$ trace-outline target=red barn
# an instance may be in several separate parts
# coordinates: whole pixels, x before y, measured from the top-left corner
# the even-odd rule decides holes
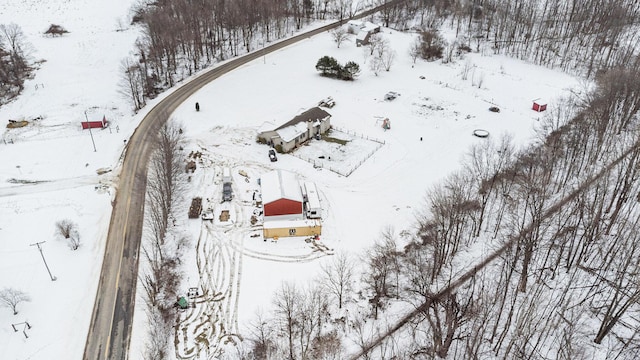
[[[532,108],[534,111],[541,112],[546,110],[547,108],[547,102],[542,99],[535,99],[533,102],[533,106]]]
[[[283,219],[294,220],[303,218],[303,199],[298,180],[294,174],[280,170],[276,170],[265,174],[261,176],[262,199],[263,203],[265,221]]]

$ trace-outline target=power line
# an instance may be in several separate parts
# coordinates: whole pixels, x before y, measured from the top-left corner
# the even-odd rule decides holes
[[[443,289],[437,292],[414,310],[404,316],[393,326],[389,328],[383,333],[377,336],[374,340],[363,346],[361,351],[348,358],[351,360],[355,360],[359,359],[376,347],[386,338],[394,333],[402,327],[414,317],[428,309],[433,303],[442,299],[473,277],[477,272],[481,270],[511,247],[516,241],[532,231],[539,222],[548,218],[557,212],[567,203],[573,200],[586,189],[603,176],[609,172],[630,154],[634,151],[637,151],[640,146],[640,140],[634,144],[619,157],[603,169],[597,174],[587,180],[574,191],[548,208],[539,220],[532,222],[515,236],[510,237],[503,245],[479,263],[475,265],[470,269]]]

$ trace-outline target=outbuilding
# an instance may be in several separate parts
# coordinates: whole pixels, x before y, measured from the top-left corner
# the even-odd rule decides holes
[[[294,237],[304,237],[317,236],[321,235],[322,224],[320,220],[308,219],[303,220],[284,220],[265,222],[263,226],[263,235],[264,239],[271,238]]]
[[[533,104],[532,108],[534,111],[541,112],[546,110],[547,108],[547,102],[544,100],[540,98],[533,100]]]
[[[283,170],[275,170],[262,175],[260,183],[262,191],[263,214],[265,224],[270,221],[279,220],[303,220],[303,198],[298,180],[294,174]]]
[[[84,129],[99,128],[103,128],[107,127],[109,123],[106,119],[106,116],[103,116],[103,119],[100,121],[88,121],[88,119],[85,121],[81,122],[81,126],[84,131]]]

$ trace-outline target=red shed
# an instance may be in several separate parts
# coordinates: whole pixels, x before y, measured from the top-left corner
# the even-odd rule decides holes
[[[542,99],[539,98],[534,100],[532,109],[535,111],[540,112],[545,111],[547,108],[547,102]]]
[[[103,116],[103,120],[101,121],[85,121],[81,122],[82,127],[83,131],[84,129],[95,128],[103,128],[107,126],[108,125],[108,121],[107,121],[105,116]]]
[[[299,183],[294,174],[280,170],[276,170],[265,174],[261,178],[262,197],[265,221],[270,219],[303,219],[303,199]]]

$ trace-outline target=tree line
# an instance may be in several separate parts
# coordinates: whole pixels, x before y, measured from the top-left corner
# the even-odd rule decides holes
[[[540,129],[541,142],[518,152],[507,138],[473,147],[464,168],[427,192],[425,209],[418,219],[417,238],[399,252],[388,239],[376,245],[366,279],[377,279],[365,283],[371,297],[372,317],[376,317],[380,309],[396,302],[404,302],[414,306],[427,302],[431,305],[419,313],[407,327],[413,340],[407,355],[446,358],[450,356],[466,358],[543,358],[576,359],[587,358],[597,351],[605,358],[636,358],[640,352],[640,342],[636,330],[640,285],[636,280],[640,259],[638,227],[640,154],[637,113],[640,101],[636,58],[629,68],[616,68],[601,73],[597,79],[597,88],[581,99],[573,99],[549,114]],[[453,282],[469,258],[468,252],[487,254],[504,245],[508,239],[514,239],[499,257],[458,289],[435,301],[429,301],[436,291]],[[566,203],[559,202],[609,165],[613,164],[610,170]],[[550,209],[556,210],[555,216],[544,216]]]
[[[176,319],[175,307],[183,276],[180,266],[180,258],[188,243],[188,239],[174,230],[174,214],[184,201],[183,197],[186,181],[183,165],[183,145],[184,139],[181,128],[176,123],[168,122],[162,127],[153,144],[155,149],[151,157],[147,179],[147,192],[145,198],[145,231],[142,246],[142,270],[139,276],[144,291],[143,296],[148,323],[147,328],[148,334],[143,352],[144,359],[164,360],[171,351],[170,341],[172,337]]]
[[[457,48],[481,50],[481,44],[489,42],[494,53],[500,53],[593,78],[598,69],[608,69],[628,63],[638,50],[638,37],[634,27],[639,21],[640,3],[630,0],[577,0],[573,1],[549,0],[520,1],[516,0],[484,0],[462,1],[445,0],[365,1],[337,0],[262,0],[252,1],[163,0],[150,3],[144,3],[135,9],[133,20],[143,28],[142,34],[136,43],[136,56],[122,60],[123,90],[136,110],[142,108],[147,100],[186,77],[217,62],[255,50],[273,41],[289,36],[311,21],[327,19],[348,19],[365,8],[390,4],[371,19],[387,27],[403,30],[415,29],[432,34],[447,22],[456,29],[457,39],[446,49],[450,53]]]

